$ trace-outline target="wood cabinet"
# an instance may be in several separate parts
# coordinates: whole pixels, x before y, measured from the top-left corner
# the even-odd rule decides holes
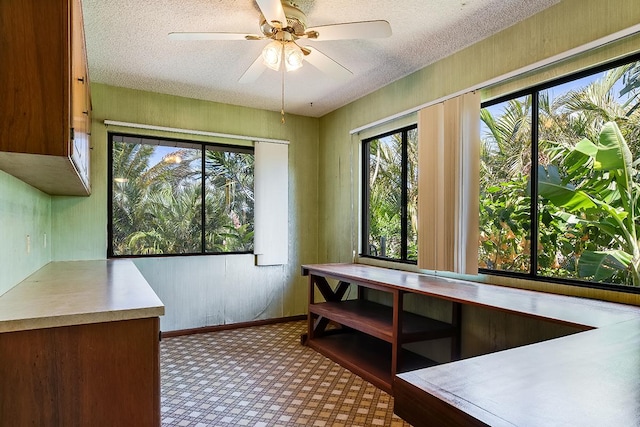
[[[91,114],[90,93],[81,4],[80,0],[3,0],[0,4],[0,76],[0,169],[49,194],[90,195],[89,165]]]
[[[436,362],[404,348],[404,344],[450,337],[452,344],[452,358],[457,359],[459,355],[459,304],[453,304],[452,321],[448,323],[407,312],[403,308],[404,295],[411,290],[361,278],[357,280],[349,279],[321,266],[303,266],[301,274],[309,276],[309,301],[308,332],[304,340],[305,344],[350,370],[388,393],[392,394],[392,384],[396,373],[408,371],[435,365]],[[392,307],[370,301],[364,298],[364,292],[366,288],[385,292],[391,295]],[[348,288],[353,285],[358,287],[358,298],[353,300],[343,300]],[[316,289],[323,295],[325,302],[315,302]],[[335,286],[330,285],[327,279],[334,279],[338,281]]]
[[[0,426],[143,426],[160,427],[159,318],[149,318],[0,333]]]
[[[160,427],[160,398],[159,318],[164,312],[164,306],[135,266],[130,260],[98,260],[49,263],[0,297],[0,427],[29,426],[125,426]]]

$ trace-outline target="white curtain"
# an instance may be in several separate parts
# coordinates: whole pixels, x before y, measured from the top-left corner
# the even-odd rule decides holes
[[[419,199],[418,216],[419,223],[418,252],[418,267],[422,269],[448,271],[465,274],[477,274],[478,248],[479,182],[480,146],[480,96],[476,93],[468,93],[463,95],[423,109],[418,112]]]
[[[288,145],[279,143],[256,142],[254,156],[254,250],[257,265],[279,265],[288,264]]]

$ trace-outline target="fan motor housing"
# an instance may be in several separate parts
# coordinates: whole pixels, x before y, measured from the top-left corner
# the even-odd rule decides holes
[[[281,29],[288,32],[295,36],[299,37],[304,35],[307,27],[306,16],[296,5],[283,2],[282,5],[287,21],[287,26]],[[264,17],[262,17],[260,27],[263,34],[268,37],[274,36],[279,30],[268,23]]]

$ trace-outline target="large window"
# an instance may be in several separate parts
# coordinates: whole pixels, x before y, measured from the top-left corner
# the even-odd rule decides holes
[[[252,147],[236,147],[117,134],[109,134],[109,238],[108,257],[124,256],[241,253],[251,252],[253,248],[253,169],[254,159]]]
[[[566,78],[483,104],[482,115],[482,138],[479,263],[485,272],[527,277],[600,287],[640,291],[640,176],[637,169],[640,157],[640,63],[636,57]]]
[[[417,262],[417,127],[414,125],[409,127],[374,137],[363,141],[363,184],[362,255],[402,261]]]

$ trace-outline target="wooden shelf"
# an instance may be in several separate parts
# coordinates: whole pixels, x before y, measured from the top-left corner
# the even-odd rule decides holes
[[[348,281],[334,275],[312,274],[308,268],[303,268],[302,273],[309,276],[309,298],[308,331],[303,338],[303,343],[345,367],[386,392],[393,394],[392,386],[394,377],[397,373],[432,366],[435,362],[403,348],[403,344],[447,337],[451,338],[451,359],[459,358],[460,315],[459,304],[452,304],[451,324],[408,312],[403,310],[405,291],[396,287],[386,286],[383,282],[363,281]],[[363,287],[375,289],[389,293],[393,302],[390,306],[367,300],[361,291]],[[346,291],[352,284],[358,286],[358,298],[353,300],[343,300]],[[316,291],[321,292],[324,302],[316,303],[314,300]],[[339,280],[337,284],[330,284],[327,279]]]
[[[353,331],[349,332],[335,333],[311,339],[307,342],[308,346],[343,366],[388,393],[392,393],[392,386],[393,378],[391,366],[392,349],[391,344],[361,332]],[[399,372],[404,372],[436,365],[434,361],[407,350],[400,351],[400,362]]]
[[[363,332],[390,343],[394,341],[393,330],[393,308],[365,300],[347,300],[347,301],[312,304],[308,307],[310,312],[330,319],[341,324]],[[399,340],[404,343],[451,336],[456,329],[450,324],[426,317],[407,312],[402,312],[402,332]]]

